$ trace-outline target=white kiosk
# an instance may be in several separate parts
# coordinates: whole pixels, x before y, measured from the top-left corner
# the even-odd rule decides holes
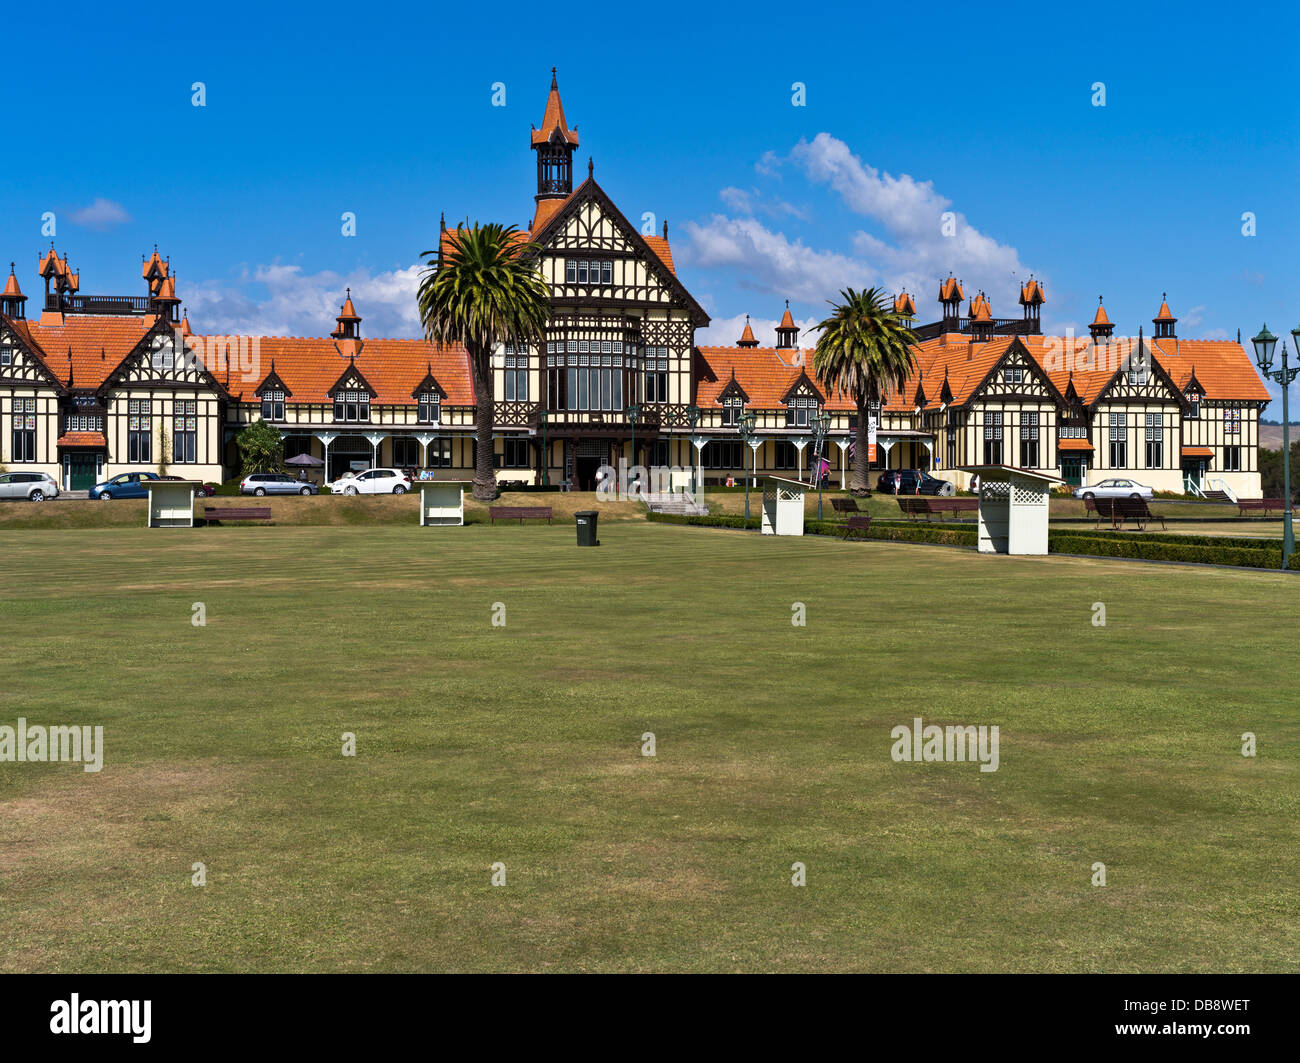
[[[176,479],[145,480],[142,485],[148,493],[147,527],[194,527],[193,509],[195,490],[202,485],[200,481]]]
[[[962,466],[960,471],[979,476],[978,552],[1020,555],[1044,555],[1048,553],[1048,532],[1050,489],[1052,485],[1065,482],[1060,478],[1028,470],[1002,465]]]
[[[460,526],[464,524],[463,498],[465,485],[471,481],[417,481],[420,497],[419,526]]]
[[[764,482],[762,504],[761,533],[767,535],[803,536],[804,532],[804,492],[816,490],[815,486],[798,481],[777,477],[767,477]]]

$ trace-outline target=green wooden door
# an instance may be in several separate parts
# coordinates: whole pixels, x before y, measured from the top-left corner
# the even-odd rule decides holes
[[[70,475],[69,490],[87,490],[95,485],[96,479],[97,462],[96,455],[92,453],[73,453],[69,456],[70,464]]]
[[[1066,483],[1074,488],[1082,485],[1082,459],[1078,457],[1061,457],[1061,474]]]

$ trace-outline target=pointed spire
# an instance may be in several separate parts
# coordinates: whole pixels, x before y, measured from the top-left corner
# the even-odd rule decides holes
[[[16,277],[15,268],[15,263],[11,262],[11,271],[3,291],[0,295],[0,314],[21,319],[24,315],[23,305],[27,298],[22,292]]]
[[[531,142],[534,146],[550,142],[553,136],[558,134],[558,138],[565,143],[574,146],[580,142],[577,131],[568,127],[558,88],[555,69],[553,66],[551,83],[541,127],[532,129]]]
[[[742,348],[752,348],[758,346],[758,342],[753,333],[750,323],[749,315],[747,313],[742,335],[737,345]]]
[[[798,342],[798,329],[789,310],[789,302],[787,298],[783,316],[776,330],[777,342],[777,349],[794,349]]]

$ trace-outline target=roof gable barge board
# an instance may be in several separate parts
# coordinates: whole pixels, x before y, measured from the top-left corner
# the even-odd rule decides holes
[[[0,317],[0,340],[8,339],[16,352],[23,360],[0,368],[0,382],[25,386],[43,383],[61,396],[66,395],[68,390],[54,373],[46,362],[39,344],[30,334],[20,329],[7,319]]]
[[[1070,405],[1065,396],[1052,382],[1043,368],[1019,336],[1013,338],[1007,349],[972,390],[967,398],[957,405],[967,406],[982,398],[995,397],[1002,400],[1022,398],[1027,401],[1041,401],[1046,397],[1062,408]],[[1027,376],[1031,376],[1042,390],[1041,395],[1015,391],[1016,385],[1009,385],[1010,391],[992,396],[993,386],[1001,380],[1003,370],[1008,367],[1025,369]]]
[[[551,242],[585,205],[595,203],[623,238],[641,257],[645,266],[675,297],[673,304],[687,310],[694,325],[705,328],[711,319],[682,283],[595,181],[593,177],[589,177],[539,231],[532,234],[532,241],[544,251],[559,251]]]
[[[1090,411],[1095,411],[1104,402],[1140,402],[1163,401],[1184,408],[1189,404],[1187,398],[1145,342],[1140,348],[1129,353],[1122,361],[1119,367],[1102,387],[1089,405]],[[1145,353],[1145,363],[1151,370],[1148,382],[1140,384],[1128,384],[1127,374],[1135,357]]]

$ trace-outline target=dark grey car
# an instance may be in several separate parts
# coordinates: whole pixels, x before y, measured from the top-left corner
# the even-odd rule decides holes
[[[318,493],[319,487],[314,482],[297,480],[288,474],[264,473],[260,474],[251,474],[243,478],[240,485],[240,493],[261,496],[272,494],[293,494],[308,495]]]

